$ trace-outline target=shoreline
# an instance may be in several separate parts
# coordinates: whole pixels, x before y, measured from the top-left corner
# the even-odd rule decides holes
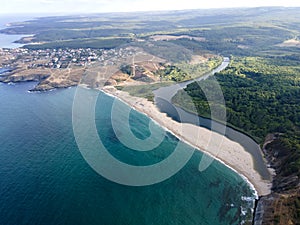
[[[244,179],[255,192],[256,197],[267,195],[271,193],[272,182],[269,180],[263,180],[259,174],[254,168],[254,163],[252,157],[240,144],[233,141],[224,136],[201,127],[195,125],[184,123],[180,123],[167,116],[167,114],[160,112],[156,106],[156,105],[146,99],[132,96],[128,93],[116,89],[112,86],[107,86],[101,89],[104,93],[120,100],[139,112],[147,116],[167,131],[171,133],[182,141],[193,147],[193,148],[206,154],[228,167]],[[219,149],[223,149],[218,154],[214,154],[211,149],[207,149],[211,135],[215,135],[219,138],[223,138]],[[186,130],[183,134],[182,130]]]
[[[230,128],[238,132],[243,134],[251,139],[256,143],[257,143],[258,146],[259,144],[255,137],[252,136],[245,131],[229,123],[224,124],[223,122],[215,119],[213,120],[220,124],[225,125],[225,126]],[[211,118],[206,116],[200,115],[199,115],[196,113],[180,106],[181,105],[173,104],[177,107],[180,108],[185,111],[196,116],[206,119],[211,120]]]

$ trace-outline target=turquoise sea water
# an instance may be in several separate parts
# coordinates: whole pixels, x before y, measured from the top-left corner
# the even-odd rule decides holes
[[[93,170],[82,157],[75,140],[72,127],[72,107],[74,95],[76,88],[65,89],[42,93],[27,93],[36,84],[28,83],[9,85],[0,83],[0,220],[0,224],[13,225],[42,225],[77,224],[96,225],[140,225],[157,224],[161,225],[224,224],[239,224],[247,217],[251,219],[251,209],[253,205],[253,192],[242,178],[228,168],[216,161],[204,172],[199,172],[198,167],[202,154],[196,150],[187,165],[175,175],[160,183],[148,186],[134,187],[117,184],[102,177]],[[96,107],[96,122],[98,133],[106,147],[115,158],[134,165],[147,165],[159,162],[171,154],[178,141],[174,136],[168,133],[161,144],[154,151],[140,152],[131,150],[122,145],[114,133],[111,124],[111,105],[115,99],[100,93]],[[131,130],[140,138],[145,139],[149,134],[149,118],[133,110],[130,115]],[[190,147],[186,146],[187,153]],[[123,125],[121,119],[119,126]]]
[[[72,124],[72,105],[76,88],[58,90],[42,93],[28,93],[27,90],[32,89],[35,83],[26,83],[9,85],[0,83],[0,224],[11,225],[78,225],[183,225],[204,224],[217,225],[239,224],[252,217],[252,213],[254,193],[243,179],[228,168],[216,161],[204,172],[198,172],[198,166],[203,153],[196,151],[185,167],[172,177],[160,183],[148,186],[136,187],[121,185],[107,180],[94,171],[83,158],[76,144]],[[167,133],[162,142],[155,150],[146,152],[133,151],[121,144],[112,127],[111,120],[111,107],[114,99],[101,93],[96,104],[96,122],[97,130],[101,140],[112,156],[121,161],[129,164],[141,166],[149,165],[160,162],[172,154],[179,141],[172,134]],[[133,110],[130,115],[130,123],[132,132],[140,139],[145,139],[151,134],[148,127],[149,118]],[[10,43],[17,37],[4,35],[0,39],[0,46],[16,47]],[[12,21],[21,21],[25,19],[0,18],[0,25]],[[182,155],[191,151],[191,147],[185,145]],[[118,121],[119,126],[124,126],[126,121],[122,119]],[[163,129],[156,125],[155,130]],[[126,132],[118,135],[122,135],[126,137]],[[120,119],[123,115],[120,110]]]

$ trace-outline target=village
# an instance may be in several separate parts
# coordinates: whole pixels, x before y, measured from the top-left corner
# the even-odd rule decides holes
[[[130,62],[140,50],[132,47],[123,47],[125,48],[113,49],[103,49],[81,48],[73,49],[69,48],[61,49],[38,49],[36,50],[24,48],[18,48],[12,49],[0,48],[0,67],[2,70],[0,77],[0,82],[11,83],[29,81],[35,81],[39,82],[33,91],[44,91],[56,88],[63,88],[77,85],[82,81],[82,77],[91,71],[96,72],[95,76],[89,76],[90,80],[85,82],[94,87],[96,82],[102,79],[99,71],[111,67],[115,68],[114,71],[116,72],[120,69],[120,65],[125,62]],[[122,72],[113,79],[109,79],[107,84],[116,84],[116,80],[124,80],[128,79],[128,75],[124,75]]]
[[[93,62],[98,61],[104,65],[117,61],[121,58],[127,57],[133,54],[133,49],[128,47],[129,48],[111,49],[107,50],[103,49],[79,48],[75,49],[68,48],[64,49],[40,49],[36,50],[24,48],[18,48],[12,49],[4,48],[0,48],[0,67],[7,68],[26,67],[26,69],[43,68],[49,68],[53,69],[66,68],[73,66],[83,67],[88,65]]]

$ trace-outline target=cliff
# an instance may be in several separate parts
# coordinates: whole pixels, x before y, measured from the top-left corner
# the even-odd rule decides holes
[[[258,201],[254,220],[254,225],[268,224],[273,225],[277,224],[282,225],[292,224],[299,225],[300,223],[300,185],[299,172],[294,165],[300,157],[296,150],[293,152],[293,148],[287,147],[283,137],[280,134],[272,135],[272,140],[266,140],[264,147],[264,153],[271,167],[275,170],[276,174],[273,179],[272,193],[266,196],[262,196]]]
[[[16,68],[5,74],[0,76],[0,81],[5,83],[14,82],[14,83],[19,82],[35,81],[39,83],[30,91],[45,91],[57,88],[66,88],[72,86],[76,86],[80,81],[84,70],[83,68],[79,69],[32,69],[28,70],[23,68]]]

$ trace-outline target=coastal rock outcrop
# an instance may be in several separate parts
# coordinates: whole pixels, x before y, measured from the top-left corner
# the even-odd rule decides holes
[[[272,224],[277,224],[281,225],[292,224],[299,224],[300,218],[300,186],[299,171],[294,169],[293,164],[290,164],[291,158],[295,159],[291,150],[284,147],[280,134],[271,135],[271,139],[265,141],[264,148],[264,152],[267,160],[272,168],[275,170],[276,174],[273,178],[272,193],[268,195],[260,197],[257,204],[253,225]]]
[[[47,74],[29,74],[27,75],[9,75],[0,77],[0,81],[6,83],[13,82],[17,82],[34,81],[40,81],[50,76]]]

